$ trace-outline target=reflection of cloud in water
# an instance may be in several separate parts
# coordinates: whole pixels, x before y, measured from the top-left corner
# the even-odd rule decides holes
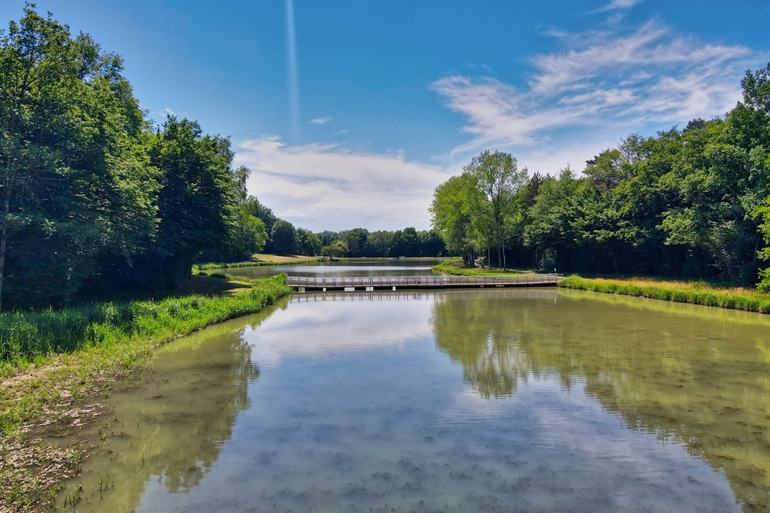
[[[726,476],[745,511],[765,510],[770,503],[770,383],[766,377],[770,371],[761,353],[763,346],[755,341],[766,338],[765,317],[756,314],[732,315],[713,309],[627,298],[614,303],[612,296],[588,293],[560,294],[556,302],[517,298],[513,295],[496,298],[488,293],[470,293],[461,300],[435,302],[433,320],[437,347],[462,366],[464,379],[481,398],[513,396],[517,405],[519,389],[535,378],[541,387],[544,379],[558,383],[565,394],[578,384],[588,397],[581,410],[588,421],[601,409],[619,415],[633,430],[653,434],[661,440],[673,440]],[[561,411],[544,407],[532,422],[561,425],[552,432],[569,438],[575,427],[560,417]],[[473,419],[473,404],[485,407],[462,396],[464,410],[448,414]],[[497,403],[483,414],[498,422],[502,414]],[[593,450],[582,446],[582,452]]]
[[[770,395],[756,371],[766,369],[753,342],[761,333],[751,326],[719,325],[684,316],[670,319],[656,313],[565,298],[554,291],[502,291],[299,295],[260,326],[242,329],[244,321],[234,322],[231,333],[158,360],[148,388],[137,392],[137,400],[116,409],[116,436],[108,441],[121,455],[100,469],[88,466],[92,486],[87,490],[92,501],[98,475],[121,476],[103,503],[93,502],[94,511],[124,511],[111,505],[125,494],[126,511],[311,511],[392,511],[544,511],[578,509],[589,511],[764,511],[767,456],[765,406]],[[262,371],[257,382],[253,371],[256,363]]]
[[[653,512],[674,502],[682,486],[697,487],[696,494],[703,494],[702,503],[718,505],[718,511],[741,511],[740,505],[724,502],[724,498],[732,495],[730,484],[723,474],[716,473],[702,460],[693,458],[681,444],[642,434],[628,427],[622,417],[609,414],[599,400],[587,394],[584,381],[577,379],[567,391],[558,376],[551,375],[532,376],[510,397],[485,399],[468,386],[456,393],[450,405],[440,414],[439,425],[454,429],[472,429],[480,425],[497,430],[520,431],[518,450],[552,455],[546,463],[558,481],[567,473],[572,475],[571,485],[577,490],[601,482],[607,487],[608,493],[606,505],[610,510],[625,511],[639,506],[641,499]],[[657,489],[657,497],[644,497],[644,488]],[[573,467],[579,460],[580,469]]]
[[[430,336],[433,330],[429,320],[434,295],[429,293],[370,294],[359,293],[336,294],[332,293],[300,296],[289,304],[286,310],[268,319],[256,330],[247,330],[243,337],[252,347],[252,359],[262,366],[278,364],[283,358],[292,357],[328,358],[339,357],[347,352],[365,350],[377,347],[402,346],[407,342]],[[409,301],[409,308],[404,308],[403,301]],[[345,303],[346,307],[341,307],[340,303]]]

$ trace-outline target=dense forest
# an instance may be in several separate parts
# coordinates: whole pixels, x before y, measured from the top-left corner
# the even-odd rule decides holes
[[[233,258],[249,255],[266,243],[267,231],[253,211],[256,200],[247,196],[245,185],[249,170],[232,166],[233,155],[228,138],[204,134],[197,122],[170,116],[160,126],[149,122],[124,75],[120,56],[103,51],[87,34],[71,35],[68,27],[48,17],[42,17],[28,4],[19,23],[12,22],[0,39],[0,187],[0,299],[5,306],[63,304],[76,298],[137,289],[155,290],[174,287],[190,273],[192,263],[204,250]]]
[[[770,256],[770,65],[764,69],[747,73],[742,81],[744,99],[723,118],[690,121],[682,131],[675,127],[649,138],[633,134],[588,161],[581,177],[568,167],[557,176],[529,175],[526,169],[518,170],[516,159],[506,153],[487,151],[474,158],[461,175],[449,179],[435,190],[431,211],[434,228],[442,235],[450,252],[463,255],[466,264],[473,265],[481,256],[487,265],[532,267],[563,272],[618,273],[708,278],[752,287],[760,279],[760,289],[770,290],[770,272],[766,264]]]

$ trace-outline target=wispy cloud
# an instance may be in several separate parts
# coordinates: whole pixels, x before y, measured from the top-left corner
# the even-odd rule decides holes
[[[651,123],[663,128],[669,123],[682,123],[694,117],[708,118],[725,113],[741,98],[739,80],[743,70],[760,61],[757,55],[745,47],[703,43],[696,39],[679,35],[657,21],[651,21],[627,34],[606,30],[573,34],[560,32],[557,36],[565,46],[564,51],[536,56],[531,61],[533,71],[525,88],[516,88],[489,77],[448,76],[433,83],[432,88],[446,99],[449,108],[464,115],[469,123],[462,129],[473,136],[470,141],[454,149],[453,155],[493,145],[534,149],[548,141],[555,132],[589,126],[593,130],[614,130],[618,138]]]
[[[324,125],[333,119],[332,117],[322,117],[324,118],[319,118],[313,119],[309,122],[312,124],[320,125]]]
[[[236,158],[238,165],[245,165],[253,171],[247,186],[279,215],[306,228],[317,230],[330,229],[337,230],[359,226],[394,230],[413,225],[421,230],[429,227],[429,215],[427,211],[435,187],[450,176],[439,166],[406,160],[402,154],[381,154],[353,151],[339,145],[323,144],[287,145],[278,136],[267,136],[242,142]]]
[[[164,109],[157,112],[157,114],[164,117],[169,116],[177,116],[176,112],[169,108],[164,108]]]
[[[644,0],[612,0],[609,4],[599,9],[597,12],[601,12],[615,10],[622,10],[629,9],[634,6],[642,2]]]

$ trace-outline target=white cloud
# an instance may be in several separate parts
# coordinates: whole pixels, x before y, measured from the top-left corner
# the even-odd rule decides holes
[[[165,118],[167,116],[177,116],[176,112],[169,108],[165,108],[162,110],[157,112],[157,114]]]
[[[629,9],[634,6],[642,2],[644,0],[612,0],[609,4],[599,9],[597,12],[609,11],[614,10],[620,10]]]
[[[353,151],[339,145],[324,144],[286,145],[278,136],[266,136],[241,143],[236,158],[237,165],[245,165],[252,170],[248,185],[249,191],[255,194],[279,216],[313,230],[337,230],[361,226],[371,229],[400,229],[409,226],[427,230],[430,223],[428,209],[434,188],[451,175],[439,166],[406,160],[402,154],[381,154]]]
[[[442,157],[441,165],[406,160],[402,153],[376,153],[353,150],[343,145],[323,144],[288,145],[277,136],[264,136],[243,142],[237,153],[236,162],[253,170],[248,189],[281,216],[303,227],[315,230],[361,227],[393,230],[412,225],[419,229],[429,228],[429,208],[434,188],[450,176],[459,173],[471,154],[486,148],[510,151],[529,172],[554,173],[570,164],[575,171],[583,170],[586,160],[633,132],[651,133],[699,117],[708,119],[726,112],[740,99],[740,79],[745,69],[759,66],[766,57],[741,46],[707,43],[676,33],[656,20],[629,31],[612,24],[576,33],[552,30],[548,33],[559,40],[562,50],[532,57],[530,77],[519,88],[490,77],[451,75],[434,82],[431,87],[445,100],[448,107],[468,119],[463,129],[470,139]],[[617,8],[632,6],[632,1],[610,3]],[[324,125],[332,117],[312,119],[313,124]]]
[[[260,325],[258,330],[247,330],[242,337],[252,345],[252,360],[259,362],[260,366],[276,365],[284,358],[298,358],[324,359],[332,355],[338,357],[347,353],[364,350],[369,351],[375,348],[402,347],[413,341],[431,337],[432,325],[429,321],[435,293],[402,293],[395,299],[389,295],[387,301],[370,301],[367,296],[360,294],[329,294],[311,300],[308,296],[297,295],[285,310],[278,315],[271,316]],[[379,322],[383,319],[398,318],[399,322],[391,324]],[[411,301],[410,308],[404,309],[400,301]],[[344,309],[337,302],[350,301]],[[289,328],[294,335],[290,337],[285,336]],[[325,329],[331,325],[335,326],[334,330]]]
[[[710,44],[676,34],[655,20],[630,33],[621,34],[607,30],[571,34],[551,31],[566,47],[563,51],[536,56],[532,60],[533,72],[525,88],[516,88],[490,77],[448,76],[433,83],[432,88],[446,99],[448,107],[466,117],[469,123],[461,129],[472,135],[472,139],[454,149],[452,155],[462,154],[491,146],[513,149],[522,156],[547,150],[548,155],[561,152],[568,143],[562,133],[570,132],[575,147],[582,145],[584,149],[570,161],[578,171],[583,168],[583,161],[604,148],[595,146],[596,139],[606,140],[610,132],[615,143],[623,136],[652,125],[659,129],[686,122],[694,117],[712,118],[731,109],[740,98],[740,78],[744,70],[761,59],[746,47]]]

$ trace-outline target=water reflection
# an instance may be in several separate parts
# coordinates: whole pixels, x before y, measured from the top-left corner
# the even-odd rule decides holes
[[[547,511],[574,508],[586,511],[765,511],[770,504],[770,357],[767,317],[634,299],[614,302],[601,295],[540,289],[470,291],[298,294],[280,304],[283,311],[226,323],[169,347],[135,390],[113,395],[115,419],[100,427],[106,436],[101,455],[87,461],[81,511],[393,511]],[[99,492],[100,478],[108,488]]]
[[[158,357],[138,381],[129,382],[111,395],[108,405],[113,414],[104,416],[98,425],[92,429],[91,438],[100,441],[84,464],[82,476],[72,483],[62,499],[74,495],[74,486],[83,485],[82,501],[76,509],[86,511],[104,511],[104,504],[111,504],[114,512],[134,511],[152,477],[171,493],[186,492],[197,486],[216,463],[223,445],[230,439],[237,415],[249,406],[248,385],[259,380],[260,368],[251,358],[251,348],[243,339],[243,331],[256,329],[270,313],[265,312],[221,324],[180,340],[161,349]],[[276,306],[285,308],[287,298]]]
[[[553,292],[555,301],[530,301],[511,291],[503,301],[499,292],[473,292],[437,300],[432,314],[437,346],[454,360],[462,363],[464,377],[483,398],[508,396],[529,379],[556,376],[565,390],[584,381],[586,394],[599,400],[605,410],[620,414],[630,427],[683,443],[691,454],[704,458],[715,469],[725,472],[738,499],[750,509],[770,507],[770,335],[767,330],[768,318],[759,315],[573,291]]]

